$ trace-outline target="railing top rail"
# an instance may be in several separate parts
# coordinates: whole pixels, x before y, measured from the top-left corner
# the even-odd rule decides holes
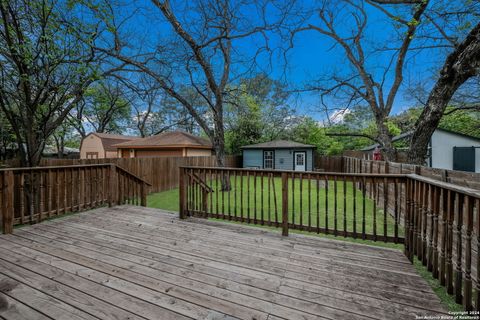
[[[131,172],[117,165],[114,166],[121,171],[122,171],[132,177],[144,183],[149,186],[151,186],[153,185],[149,182],[143,179]]]
[[[5,171],[43,171],[47,170],[64,169],[75,168],[96,167],[107,167],[115,164],[109,163],[104,163],[100,164],[86,164],[72,165],[54,166],[50,166],[28,167],[6,168],[0,169],[0,172]]]
[[[243,168],[219,167],[187,166],[180,166],[180,168],[185,169],[195,169],[225,171],[232,171],[255,172],[261,172],[279,174],[283,173],[296,174],[308,174],[324,176],[333,176],[356,177],[384,178],[405,178],[409,175],[405,174],[394,174],[372,173],[354,173],[332,172],[308,171],[280,170],[253,169]]]
[[[129,171],[113,163],[102,163],[100,164],[86,164],[72,165],[56,166],[34,167],[10,168],[0,169],[0,173],[3,172],[13,171],[14,172],[20,172],[43,171],[55,170],[68,169],[79,169],[83,168],[102,167],[106,167],[115,166],[119,170],[124,172],[130,176],[144,183],[149,186],[152,186],[150,182],[146,181],[140,177]]]
[[[454,184],[437,180],[419,175],[413,174],[408,174],[407,176],[412,179],[418,181],[424,182],[439,187],[452,191],[480,199],[480,190],[470,188],[461,186]]]

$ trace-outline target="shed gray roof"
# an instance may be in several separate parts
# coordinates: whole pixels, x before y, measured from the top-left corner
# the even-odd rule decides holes
[[[303,148],[317,148],[315,147],[317,146],[304,144],[292,141],[282,140],[276,140],[272,141],[256,144],[244,146],[240,147],[243,149],[282,149]]]

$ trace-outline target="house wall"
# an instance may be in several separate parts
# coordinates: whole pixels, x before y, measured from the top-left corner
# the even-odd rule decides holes
[[[480,142],[477,140],[443,131],[437,129],[432,136],[431,141],[431,151],[432,157],[431,166],[434,168],[446,169],[453,170],[453,147],[469,147],[473,146],[480,147]],[[476,165],[475,172],[480,172],[480,148],[478,148],[475,155]]]
[[[275,152],[275,169],[280,170],[294,170],[294,152],[306,152],[306,171],[313,171],[313,166],[312,155],[313,153],[311,149],[276,149]]]
[[[170,156],[183,156],[183,149],[178,148],[180,149],[136,149],[135,152],[135,157],[140,158],[145,157],[149,157]]]
[[[212,150],[210,149],[201,149],[191,148],[187,148],[186,151],[186,156],[212,156]]]
[[[95,135],[89,135],[83,139],[81,144],[80,151],[80,159],[87,159],[87,152],[97,152],[98,154],[98,158],[105,158],[105,154],[102,143],[101,139]],[[116,158],[116,151],[115,154],[113,157]]]
[[[294,152],[306,152],[306,171],[313,171],[313,149],[274,149],[274,165],[276,170],[294,170],[294,164],[293,160]],[[254,167],[263,168],[263,149],[248,149],[243,151],[243,168],[250,168]]]
[[[105,157],[108,158],[117,158],[118,156],[118,155],[117,151],[105,151]]]

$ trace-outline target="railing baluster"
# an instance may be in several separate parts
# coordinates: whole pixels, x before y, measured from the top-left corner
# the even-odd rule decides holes
[[[278,209],[277,202],[276,190],[274,180],[274,176],[272,172],[271,174],[271,181],[273,193],[273,200],[275,216],[275,226],[278,227],[279,225]]]
[[[433,251],[432,266],[433,270],[432,274],[434,278],[438,278],[439,267],[438,262],[439,255],[438,251],[439,231],[439,225],[438,221],[439,217],[440,199],[440,192],[438,187],[434,187],[433,192],[433,207],[432,205],[433,213]]]
[[[234,212],[235,220],[237,220],[237,192],[236,192],[238,187],[237,176],[237,171],[235,171],[234,174],[234,182],[235,186],[234,193]],[[262,209],[262,216],[263,214],[263,208]],[[263,190],[262,191],[262,197],[263,195]],[[262,187],[263,188],[263,184]],[[263,202],[262,205],[263,206]]]
[[[253,187],[254,189],[253,195],[254,197],[253,201],[254,209],[254,224],[257,224],[257,173],[258,172],[254,171],[254,177],[253,175],[254,183]]]
[[[346,176],[341,177],[343,178],[343,227],[344,237],[348,236],[347,235],[347,181]]]
[[[307,177],[308,181],[308,231],[311,231],[312,227],[312,208],[311,189],[311,175],[309,172]]]
[[[303,189],[303,176],[301,172],[299,175],[299,214],[300,212],[299,219],[300,229],[303,229]]]
[[[439,203],[441,210],[439,228],[439,232],[441,236],[440,241],[440,246],[439,267],[439,272],[438,277],[442,286],[446,286],[446,258],[447,236],[448,231],[447,228],[447,194],[446,190],[442,188],[440,191],[440,197],[441,201]]]
[[[329,214],[329,204],[328,206],[329,198],[329,181],[328,176],[325,176],[325,233],[328,234],[329,234],[328,218]]]
[[[337,213],[338,203],[337,205],[338,197],[337,180],[337,176],[335,176],[334,179],[334,235],[337,236],[338,228]]]
[[[480,311],[480,198],[475,199],[475,213],[474,217],[475,227],[475,231],[477,236],[476,241],[477,239],[476,265],[475,292],[475,309],[476,311]]]
[[[465,235],[464,239],[465,243],[465,271],[463,295],[463,302],[464,310],[468,311],[472,311],[472,283],[471,272],[472,256],[471,258],[472,250],[472,243],[473,221],[474,199],[466,195],[463,213],[463,220],[465,224]]]
[[[446,260],[446,284],[448,294],[453,294],[453,250],[454,228],[453,223],[455,214],[454,209],[455,211],[455,197],[453,191],[448,190],[448,198],[447,217],[448,221],[447,222],[447,234],[446,255],[447,253]]]
[[[240,218],[243,223],[243,196],[244,190],[243,185],[244,179],[243,175],[243,171],[240,171],[240,206]]]
[[[422,229],[421,233],[422,237],[421,243],[422,257],[422,262],[424,266],[427,266],[428,254],[427,250],[428,248],[428,230],[429,206],[428,208],[429,203],[429,199],[428,194],[429,186],[427,183],[423,183],[422,202]]]
[[[260,181],[261,185],[261,225],[264,225],[264,220],[265,222],[264,215],[264,173],[262,170],[261,175]]]
[[[365,175],[362,180],[363,187],[362,194],[362,239],[365,240],[366,238],[366,201],[367,181]]]
[[[383,180],[383,208],[384,214],[383,225],[383,229],[384,239],[387,239],[388,235],[387,219],[388,211],[388,199],[389,189],[388,178],[385,177]]]
[[[454,274],[455,284],[454,282],[455,292],[455,301],[460,304],[462,303],[462,232],[463,216],[464,202],[464,198],[463,194],[456,193],[456,207],[454,221],[455,226],[454,231],[456,239],[456,260]]]
[[[292,208],[292,215],[291,213],[292,219],[292,223],[295,228],[295,216],[296,212],[295,207],[295,174],[293,171],[291,174],[291,186],[292,192],[291,191],[292,198],[291,196]]]
[[[251,205],[250,200],[250,173],[248,170],[246,176],[247,182],[246,180],[247,184],[247,219],[246,218],[247,223],[250,223],[250,213],[251,215],[250,208]]]
[[[400,219],[400,211],[399,206],[401,205],[401,201],[398,200],[401,195],[399,191],[398,179],[396,178],[395,177],[394,184],[394,243],[398,243],[398,235]]]
[[[428,189],[427,214],[427,226],[428,230],[427,255],[427,270],[432,272],[433,268],[433,248],[434,226],[433,216],[434,204],[434,193],[433,186],[429,184]]]
[[[316,219],[316,231],[318,235],[320,232],[320,176],[318,175],[316,175],[316,214],[317,212]]]
[[[375,178],[372,178],[371,182],[372,180],[371,186],[374,190],[372,191],[374,192],[373,199],[373,240],[376,241],[377,241],[377,204],[378,190],[378,186]]]
[[[225,192],[227,192],[228,188],[226,189],[224,185],[224,184],[228,183],[226,181],[225,171],[222,171],[221,174],[221,187],[222,191],[221,198],[222,203],[221,206],[221,213],[224,220],[225,218]]]
[[[353,197],[352,202],[353,224],[353,236],[355,240],[357,237],[357,195],[357,181],[355,176],[353,176],[352,183],[352,193]]]

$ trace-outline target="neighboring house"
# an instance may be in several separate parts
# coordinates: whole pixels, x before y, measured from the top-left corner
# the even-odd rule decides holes
[[[268,169],[283,170],[308,171],[313,171],[313,158],[315,146],[311,145],[303,144],[291,141],[279,140],[245,146],[241,147],[243,155],[243,167],[246,168]]]
[[[434,131],[434,132],[431,138],[429,148],[429,156],[427,160],[426,165],[434,168],[465,171],[474,172],[480,172],[480,139],[475,137],[452,131],[439,128]],[[413,132],[408,132],[393,138],[394,141],[405,139],[410,137]],[[378,144],[361,149],[365,152],[372,152]]]
[[[134,140],[140,137],[118,135],[114,134],[100,133],[90,133],[82,140],[80,148],[80,159],[89,159],[112,158],[117,158],[117,148],[112,145],[120,143]]]
[[[177,156],[185,157],[190,156],[211,156],[213,150],[211,142],[208,139],[196,136],[186,132],[178,131],[173,132],[167,132],[156,135],[117,144],[114,146],[118,151],[118,157],[129,158],[140,157]]]

